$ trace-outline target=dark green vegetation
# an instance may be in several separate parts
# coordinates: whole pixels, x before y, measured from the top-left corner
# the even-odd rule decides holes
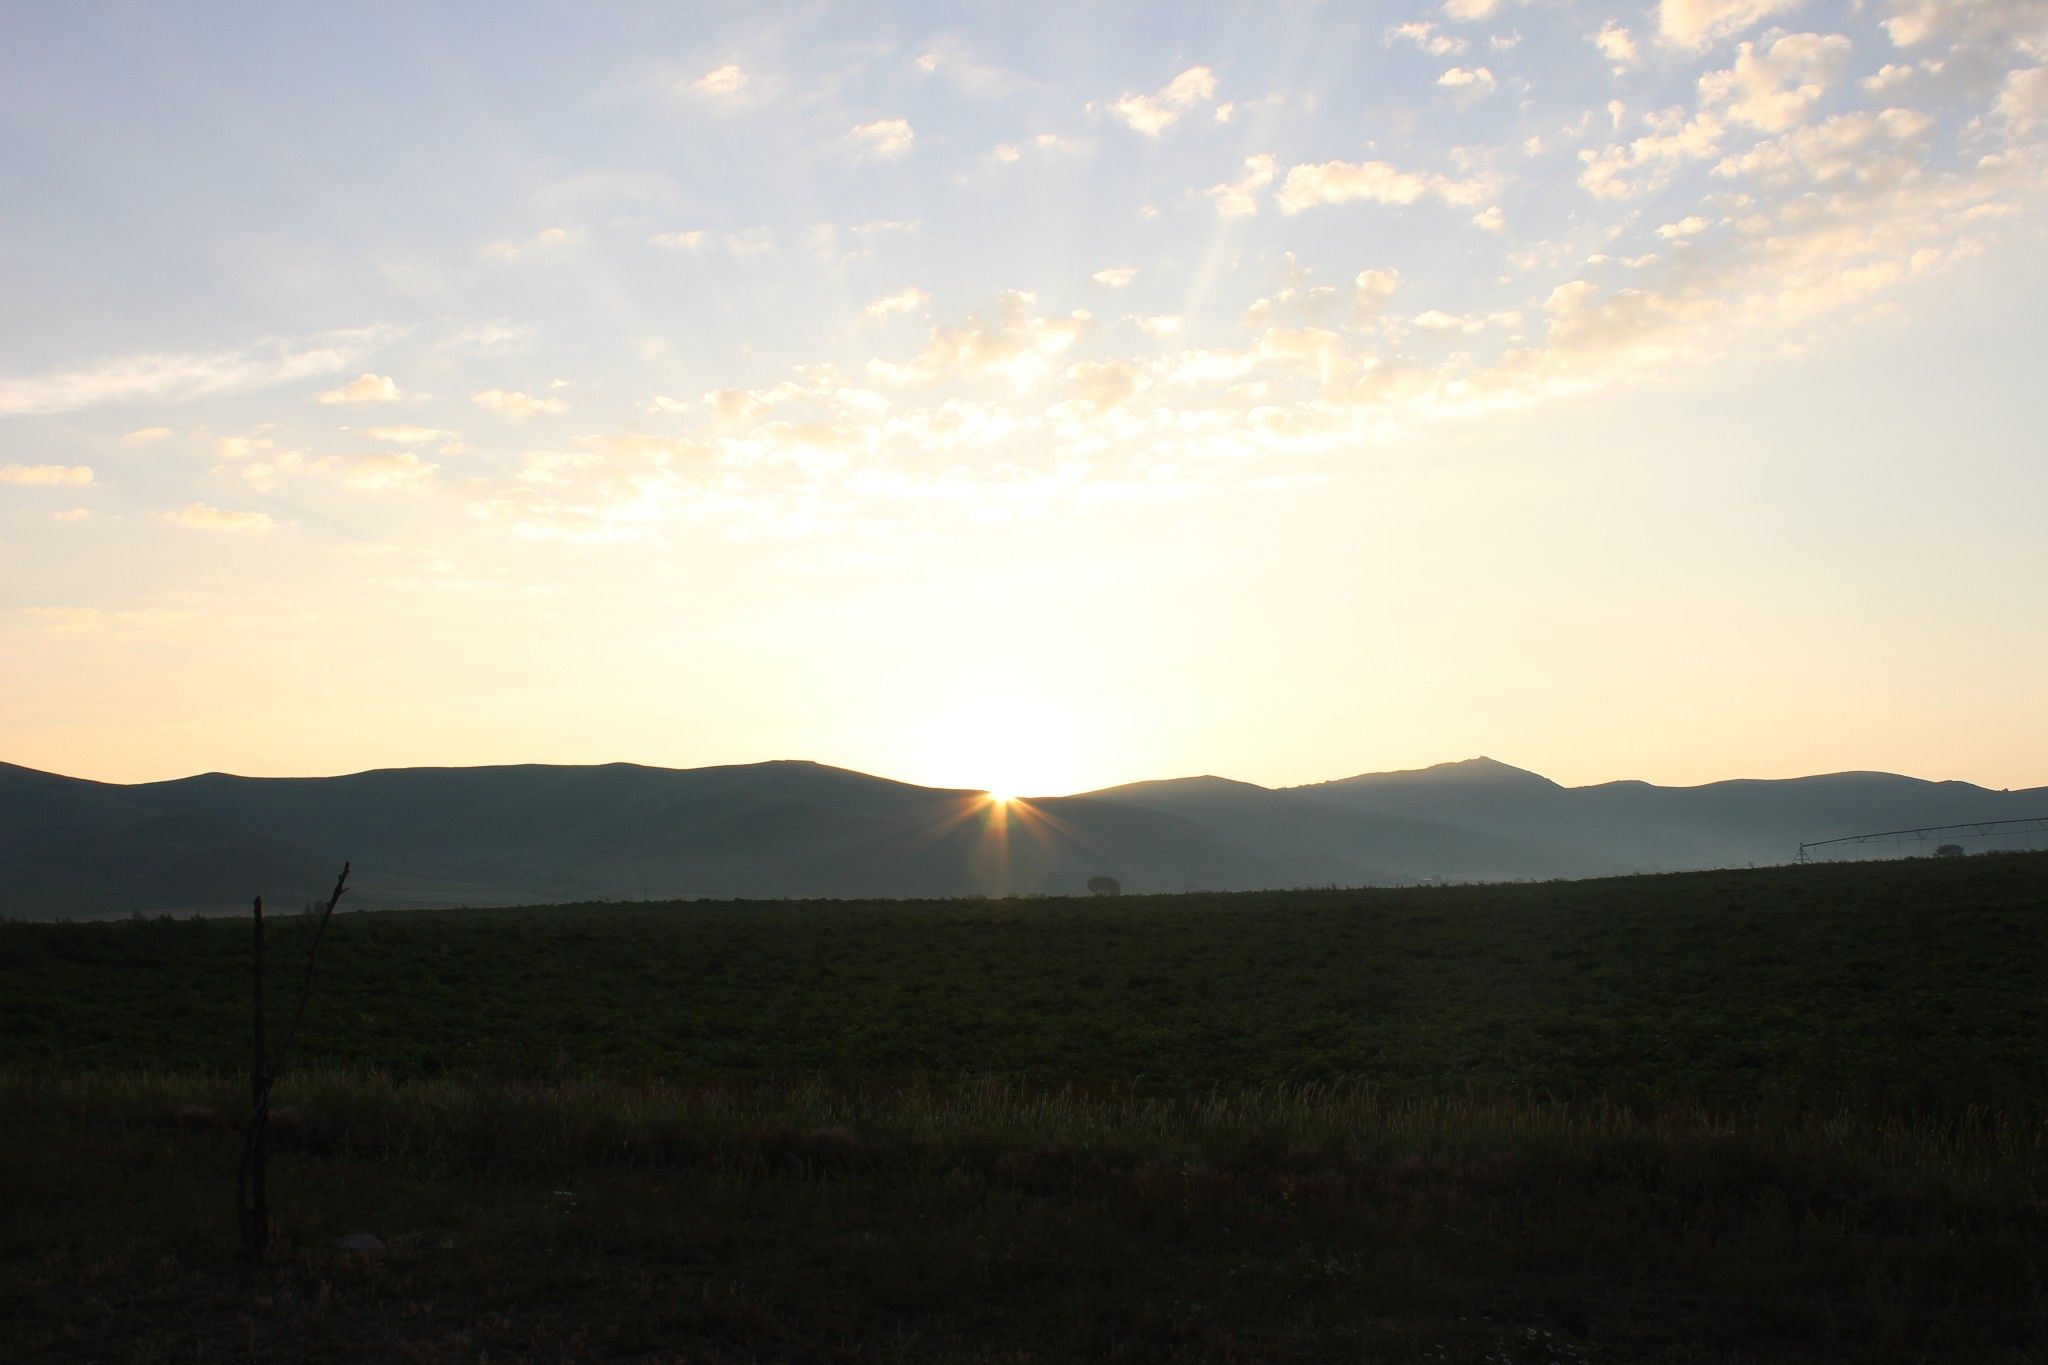
[[[639,905],[340,915],[331,927],[301,1055],[413,1073],[606,1071],[691,1077],[778,1074],[997,1076],[1129,1084],[1151,1092],[1357,1078],[1400,1093],[1572,1098],[1873,1101],[1914,1108],[2000,1104],[2048,1089],[2048,857],[2032,855],[1494,887],[1080,900]],[[247,928],[237,921],[154,920],[111,925],[0,925],[0,1031],[15,1062],[187,1069],[235,1064],[246,1034]],[[274,921],[270,942],[280,971],[301,951],[309,921]]]
[[[2048,856],[2012,856],[1489,888],[1080,901],[636,906],[342,916],[331,929],[275,1168],[283,1255],[261,1271],[236,1262],[228,1183],[244,1036],[246,927],[225,921],[0,926],[0,1357],[870,1359],[2036,1360],[2048,1326]],[[335,1237],[365,1229],[387,1243],[372,1257],[338,1251]],[[286,921],[272,935],[281,971],[303,926]]]

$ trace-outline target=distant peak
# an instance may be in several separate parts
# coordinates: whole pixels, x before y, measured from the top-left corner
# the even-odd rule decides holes
[[[1423,768],[1362,774],[1318,785],[1352,784],[1365,785],[1509,785],[1556,787],[1556,783],[1540,774],[1519,768],[1482,755],[1477,757],[1440,763]]]
[[[1142,794],[1155,796],[1171,794],[1192,795],[1257,792],[1272,790],[1255,784],[1211,774],[1197,776],[1145,780],[1077,794],[1088,797],[1134,797]]]

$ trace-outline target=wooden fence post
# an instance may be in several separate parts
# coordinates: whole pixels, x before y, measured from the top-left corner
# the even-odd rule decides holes
[[[270,1095],[286,1067],[310,998],[318,949],[337,905],[346,890],[351,864],[345,862],[329,899],[315,923],[295,1010],[273,1066],[267,1056],[264,1011],[263,899],[258,895],[253,902],[251,1107],[236,1176],[236,1208],[246,1232],[250,1253],[257,1261],[266,1257],[271,1230],[267,1194],[267,1124]]]
[[[267,1193],[267,1150],[266,1055],[264,1005],[264,928],[263,901],[259,895],[253,903],[252,1024],[250,1175],[250,1209],[248,1215],[248,1236],[251,1256],[260,1261],[267,1253],[269,1221]]]

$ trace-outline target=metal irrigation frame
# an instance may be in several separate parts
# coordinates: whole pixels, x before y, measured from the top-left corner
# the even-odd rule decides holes
[[[2048,833],[2048,814],[2044,816],[1974,822],[1867,833],[1799,843],[1795,861],[1804,864],[1810,861],[1810,851],[1834,846],[1871,844],[1881,841],[1912,836],[1922,843],[1940,836],[1959,833],[1991,838],[1996,834],[2029,833]]]

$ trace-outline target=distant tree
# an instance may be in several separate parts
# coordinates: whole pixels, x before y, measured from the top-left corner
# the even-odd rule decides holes
[[[1093,896],[1118,896],[1121,891],[1121,885],[1118,879],[1105,875],[1098,875],[1090,878],[1087,883],[1087,888]]]
[[[1964,855],[1965,850],[1962,845],[1954,843],[1949,843],[1938,846],[1935,852],[1937,857],[1959,857]]]

